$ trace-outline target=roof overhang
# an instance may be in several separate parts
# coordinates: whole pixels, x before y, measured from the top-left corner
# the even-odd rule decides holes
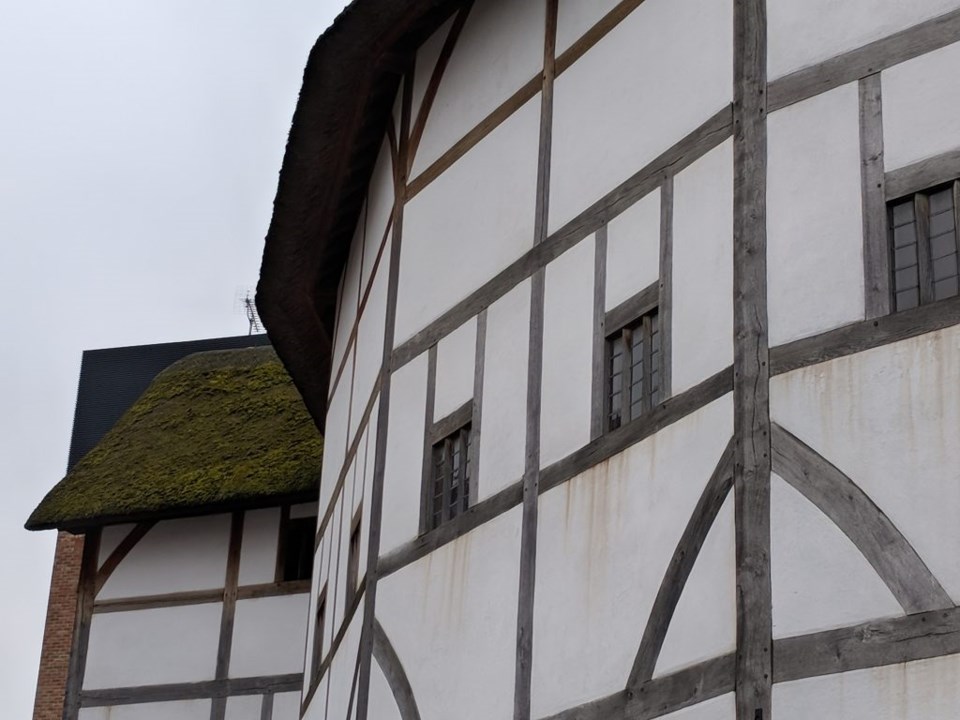
[[[287,368],[320,430],[324,430],[337,291],[352,237],[402,77],[420,43],[461,5],[463,0],[354,0],[315,44],[308,59],[282,165],[271,223],[267,234],[257,294],[257,306],[278,354]]]

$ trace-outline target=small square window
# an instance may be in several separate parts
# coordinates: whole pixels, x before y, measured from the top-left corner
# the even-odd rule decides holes
[[[657,311],[655,307],[630,323],[618,329],[606,337],[606,376],[606,430],[613,430],[628,422],[637,418],[661,402],[661,341]]]
[[[464,512],[469,508],[471,487],[470,464],[471,430],[469,422],[432,446],[431,465],[426,501],[427,530],[434,529]]]

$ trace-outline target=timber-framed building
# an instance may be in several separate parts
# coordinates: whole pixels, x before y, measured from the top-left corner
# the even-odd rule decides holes
[[[410,0],[356,0],[317,42],[306,68],[265,250],[257,302],[275,345],[326,437],[301,713],[310,720],[684,719],[789,720],[818,717],[947,720],[960,708],[960,306],[957,255],[960,161],[960,3],[955,0]]]

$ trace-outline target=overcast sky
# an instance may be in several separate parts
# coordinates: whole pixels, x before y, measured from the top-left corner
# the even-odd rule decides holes
[[[82,350],[246,333],[246,319],[234,310],[237,288],[254,287],[289,124],[309,48],[345,4],[342,0],[111,0],[0,1],[0,479],[5,489],[0,508],[0,694],[3,718],[24,719],[31,717],[55,532],[27,533],[22,524],[43,495],[64,474]]]

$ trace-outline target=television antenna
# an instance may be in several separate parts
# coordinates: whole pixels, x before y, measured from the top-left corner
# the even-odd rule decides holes
[[[248,324],[248,335],[259,334],[264,332],[263,326],[258,313],[255,303],[253,290],[248,287],[238,289],[235,298],[235,309],[246,317]]]

